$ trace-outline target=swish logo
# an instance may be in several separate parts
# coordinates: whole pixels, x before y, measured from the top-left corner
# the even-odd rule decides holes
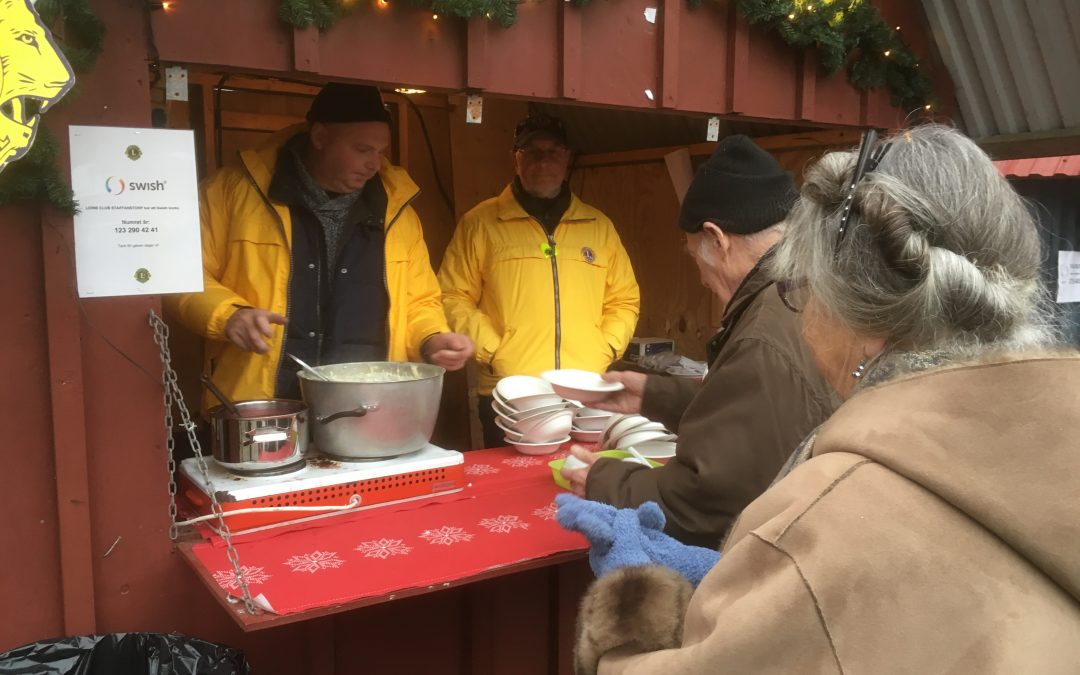
[[[105,189],[109,194],[118,195],[125,192],[156,191],[163,191],[166,187],[166,181],[162,180],[148,181],[125,181],[122,179],[111,175],[105,182]]]
[[[105,188],[108,193],[116,195],[123,193],[126,189],[126,184],[124,180],[114,176],[107,177],[105,184]]]

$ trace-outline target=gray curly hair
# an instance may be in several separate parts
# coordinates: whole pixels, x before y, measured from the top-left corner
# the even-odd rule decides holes
[[[974,358],[989,351],[1025,350],[1053,344],[1057,339],[1045,290],[1040,281],[1041,246],[1037,227],[1025,204],[981,149],[958,131],[938,124],[903,130],[885,141],[892,144],[879,165],[857,185],[847,234],[837,250],[837,232],[857,157],[853,152],[829,153],[807,172],[800,199],[788,219],[787,233],[772,262],[772,273],[779,279],[804,281],[817,303],[860,335],[884,338],[889,353],[936,354],[951,360]]]

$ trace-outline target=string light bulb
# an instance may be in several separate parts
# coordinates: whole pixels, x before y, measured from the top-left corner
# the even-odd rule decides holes
[[[891,54],[891,50],[885,50],[883,53],[885,57],[889,57]]]
[[[796,15],[793,13],[792,13],[788,15],[788,19],[790,20],[794,20]]]
[[[388,8],[390,4],[388,0],[376,0],[376,6],[380,9],[384,9]]]
[[[930,111],[932,108],[932,104],[928,103],[924,106],[924,108],[926,111]]]
[[[432,15],[432,19],[434,20],[438,20],[439,17],[437,13],[433,13]]]

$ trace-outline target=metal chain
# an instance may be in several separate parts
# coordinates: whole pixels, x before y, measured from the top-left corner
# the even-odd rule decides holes
[[[245,609],[254,616],[260,612],[253,602],[236,550],[231,541],[231,532],[226,522],[209,475],[208,468],[195,432],[196,426],[191,418],[171,362],[171,355],[168,345],[169,327],[152,309],[149,315],[149,322],[154,332],[154,340],[159,347],[163,370],[162,379],[164,390],[166,445],[168,456],[169,483],[168,487],[170,524],[169,535],[174,542],[178,536],[175,471],[176,467],[172,409],[174,403],[180,413],[181,425],[185,430],[200,472],[208,491],[212,512],[217,518],[219,533],[226,545],[226,553],[241,591]]]

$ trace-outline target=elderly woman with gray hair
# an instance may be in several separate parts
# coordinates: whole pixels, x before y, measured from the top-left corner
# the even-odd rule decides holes
[[[1036,226],[1022,201],[976,144],[950,128],[925,125],[879,141],[869,132],[858,153],[831,153],[810,170],[773,266],[785,304],[798,314],[818,368],[847,401],[804,445],[777,483],[746,508],[724,542],[722,557],[694,590],[680,573],[658,565],[627,566],[604,576],[592,586],[581,608],[576,666],[579,673],[1031,673],[1075,673],[1080,662],[1080,449],[1080,358],[1057,348],[1039,275],[1040,247]]]

